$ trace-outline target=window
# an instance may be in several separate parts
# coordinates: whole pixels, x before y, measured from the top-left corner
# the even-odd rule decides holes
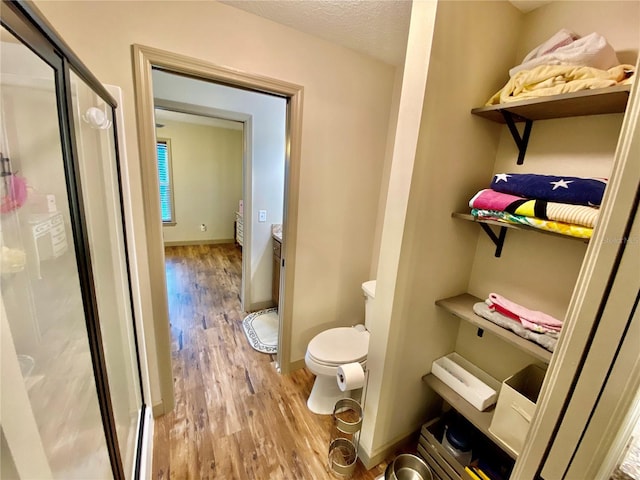
[[[161,216],[163,224],[175,225],[173,194],[170,147],[170,140],[166,139],[159,139],[157,142],[157,158],[158,166],[159,188],[161,211]]]

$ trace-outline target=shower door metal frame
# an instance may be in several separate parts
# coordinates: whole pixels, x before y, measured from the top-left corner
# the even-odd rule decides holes
[[[51,67],[54,72],[61,146],[66,180],[66,187],[71,216],[71,224],[91,359],[104,432],[114,480],[126,480],[119,447],[110,392],[93,275],[88,233],[82,195],[82,180],[80,174],[78,149],[74,127],[70,76],[71,70],[78,76],[111,107],[113,120],[114,154],[118,176],[118,188],[122,219],[124,220],[122,185],[115,111],[117,103],[105,88],[70,49],[30,1],[1,0],[0,18],[2,25]],[[134,478],[139,478],[145,410],[144,395],[138,345],[138,335],[136,331],[131,286],[131,275],[127,245],[126,228],[122,225],[126,266],[132,315],[138,378],[141,398]]]

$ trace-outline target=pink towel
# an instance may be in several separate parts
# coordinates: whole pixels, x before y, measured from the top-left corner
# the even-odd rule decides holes
[[[564,324],[559,320],[542,312],[530,310],[495,293],[490,293],[488,300],[489,307],[499,311],[507,311],[518,317],[523,326],[529,330],[541,333],[552,332],[559,332]]]

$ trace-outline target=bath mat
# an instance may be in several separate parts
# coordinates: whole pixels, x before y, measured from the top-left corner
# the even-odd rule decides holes
[[[251,347],[260,352],[264,353],[273,354],[277,352],[278,331],[279,319],[277,308],[271,308],[255,312],[250,314],[243,319],[242,323],[244,331]]]

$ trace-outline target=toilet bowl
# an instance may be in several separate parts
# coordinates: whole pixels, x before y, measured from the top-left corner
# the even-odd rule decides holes
[[[364,282],[362,288],[366,298],[365,325],[356,325],[352,327],[339,327],[326,330],[318,334],[309,342],[305,357],[306,367],[317,376],[307,402],[308,408],[313,412],[319,414],[332,414],[336,401],[342,398],[349,397],[352,392],[339,390],[336,378],[338,367],[344,364],[358,362],[365,368],[369,342],[369,333],[367,327],[371,309],[371,303],[375,295],[375,281]]]

